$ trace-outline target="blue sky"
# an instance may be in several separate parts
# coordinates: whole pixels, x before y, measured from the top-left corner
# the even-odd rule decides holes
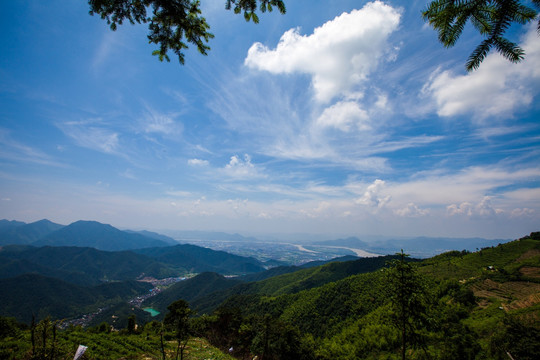
[[[89,16],[87,1],[1,1],[0,116],[0,217],[29,222],[46,218],[64,225],[80,219],[101,221],[121,228],[156,229],[215,230],[244,233],[312,233],[333,235],[437,236],[515,238],[540,229],[540,39],[532,26],[513,27],[511,35],[528,53],[522,64],[511,64],[493,52],[475,73],[466,73],[463,64],[480,39],[468,28],[454,48],[445,49],[437,41],[435,31],[424,23],[420,13],[428,1],[399,1],[287,0],[287,14],[269,13],[260,16],[261,24],[246,23],[242,17],[225,10],[223,0],[202,0],[203,11],[214,35],[208,57],[187,49],[185,65],[158,62],[146,40],[147,26],[125,24],[113,33],[99,16]]]

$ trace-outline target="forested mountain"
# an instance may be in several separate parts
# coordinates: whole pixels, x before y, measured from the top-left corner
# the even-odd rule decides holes
[[[29,324],[34,314],[38,320],[49,316],[53,319],[60,319],[75,316],[79,316],[83,313],[97,310],[97,306],[104,306],[112,302],[116,302],[120,299],[127,299],[136,295],[146,293],[152,286],[147,283],[133,281],[109,283],[91,287],[79,286],[56,279],[34,274],[25,274],[17,277],[6,279],[0,279],[0,305],[0,316],[11,316]]]
[[[81,285],[95,285],[106,281],[133,280],[145,275],[160,278],[179,275],[183,272],[182,268],[164,264],[146,256],[128,251],[115,252],[101,251],[93,248],[79,247],[53,247],[49,246],[39,247],[4,246],[0,250],[0,278],[7,278],[30,272],[48,276],[53,276],[66,281]]]
[[[20,226],[27,224],[26,223],[14,220],[10,220],[2,219],[0,221],[0,232],[5,231],[3,230],[14,228]]]
[[[91,247],[101,250],[112,251],[117,251],[135,249],[147,247],[168,246],[172,243],[135,233],[130,233],[116,229],[110,225],[100,223],[93,221],[77,221],[35,241],[32,245],[41,246],[47,245],[52,246],[68,246]]]
[[[265,271],[244,275],[237,278],[240,280],[246,282],[251,282],[260,281],[280,275],[294,272],[302,269],[315,267],[334,262],[342,262],[358,260],[358,257],[352,256],[345,256],[323,261],[313,261],[297,266],[279,266],[269,269]]]
[[[354,261],[330,263],[322,266],[304,269],[272,277],[261,281],[237,284],[235,286],[214,292],[206,296],[202,296],[192,300],[190,304],[192,307],[198,310],[200,314],[210,313],[227,300],[233,298],[232,303],[238,300],[242,296],[250,297],[254,295],[259,296],[278,296],[284,294],[292,294],[304,290],[313,288],[357,274],[374,271],[383,267],[387,261],[393,259],[393,255],[374,258],[362,258]]]
[[[169,305],[173,302],[179,299],[183,299],[190,303],[196,303],[197,300],[208,297],[212,297],[214,293],[233,287],[241,283],[239,280],[232,278],[227,278],[216,273],[205,272],[187,280],[174,284],[159,294],[150,298],[144,302],[144,306],[149,306],[163,313],[165,313]]]
[[[53,268],[34,263],[25,259],[9,259],[11,258],[1,256],[2,253],[0,251],[0,279],[5,279],[27,274],[37,274],[58,279],[78,285],[89,286],[99,284],[101,281],[92,276],[79,271],[67,271]]]
[[[149,247],[167,246],[177,244],[174,239],[160,234],[146,231],[122,231],[109,225],[93,221],[78,221],[66,226],[54,223],[45,219],[30,224],[14,221],[0,220],[0,245],[68,246],[91,247],[101,250],[114,251],[126,250]]]
[[[160,240],[169,244],[170,245],[175,245],[179,243],[174,239],[168,236],[164,235],[158,233],[145,230],[138,231],[128,230],[124,230],[125,232],[130,233],[138,234],[146,237],[155,239]]]
[[[45,219],[28,224],[18,222],[2,220],[2,226],[0,226],[0,245],[15,244],[31,244],[48,235],[62,228],[64,225],[57,224]]]
[[[264,271],[265,269],[262,263],[255,259],[231,254],[221,251],[217,251],[193,245],[184,244],[166,247],[148,248],[133,250],[137,253],[146,255],[166,264],[181,264],[186,270],[194,273],[207,272],[215,272],[223,274],[243,274]]]

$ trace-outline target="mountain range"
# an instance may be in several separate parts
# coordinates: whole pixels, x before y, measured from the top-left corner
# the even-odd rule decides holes
[[[28,224],[17,222],[10,222],[6,220],[2,220],[0,226],[0,245],[17,244],[40,246],[68,246],[91,247],[99,250],[114,251],[127,250],[147,247],[168,246],[178,243],[170,238],[147,232],[143,233],[122,231],[109,225],[93,221],[85,221],[81,220],[66,226],[54,223],[45,219]]]
[[[132,308],[121,304],[135,296],[146,294],[152,286],[149,282],[134,281],[143,277],[158,278],[178,277],[191,273],[202,273],[210,271],[226,275],[240,275],[265,271],[264,265],[255,259],[185,244],[179,244],[166,236],[149,232],[122,231],[109,225],[88,221],[79,221],[65,226],[42,220],[31,224],[2,220],[0,226],[0,316],[14,316],[21,321],[29,322],[33,313],[39,319],[49,315],[55,318],[73,317],[105,306],[109,309],[123,309]]]

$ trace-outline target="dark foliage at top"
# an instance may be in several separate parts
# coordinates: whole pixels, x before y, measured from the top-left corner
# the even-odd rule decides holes
[[[525,52],[521,47],[504,37],[505,33],[513,23],[525,24],[536,19],[537,11],[521,0],[501,0],[497,1],[487,0],[436,0],[431,2],[423,13],[424,18],[437,30],[440,42],[447,47],[454,46],[469,21],[484,39],[470,55],[466,65],[467,70],[473,70],[478,68],[489,52],[493,48],[511,62],[519,62],[524,58]],[[531,0],[536,7],[540,9],[540,0]],[[540,19],[537,27],[540,34]]]
[[[110,25],[111,30],[115,31],[118,25],[122,25],[124,21],[128,21],[132,24],[139,23],[148,23],[149,33],[147,37],[150,43],[158,45],[158,49],[153,52],[161,61],[165,60],[170,61],[168,54],[169,50],[176,54],[180,63],[184,65],[185,59],[184,50],[188,48],[188,44],[193,44],[201,54],[206,55],[210,48],[207,44],[214,35],[209,32],[210,26],[202,15],[200,1],[184,0],[169,1],[163,0],[89,0],[90,10],[91,15],[97,14]],[[247,21],[260,22],[257,13],[257,0],[227,0],[226,9],[234,8],[234,13],[244,12],[244,17]],[[274,5],[281,13],[285,13],[285,6],[282,0],[259,0],[261,12],[272,11]],[[150,10],[152,15],[147,15]]]

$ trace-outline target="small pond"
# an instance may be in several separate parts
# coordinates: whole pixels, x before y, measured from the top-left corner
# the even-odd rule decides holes
[[[144,308],[143,310],[151,314],[152,317],[156,316],[160,314],[160,312],[152,308]]]

